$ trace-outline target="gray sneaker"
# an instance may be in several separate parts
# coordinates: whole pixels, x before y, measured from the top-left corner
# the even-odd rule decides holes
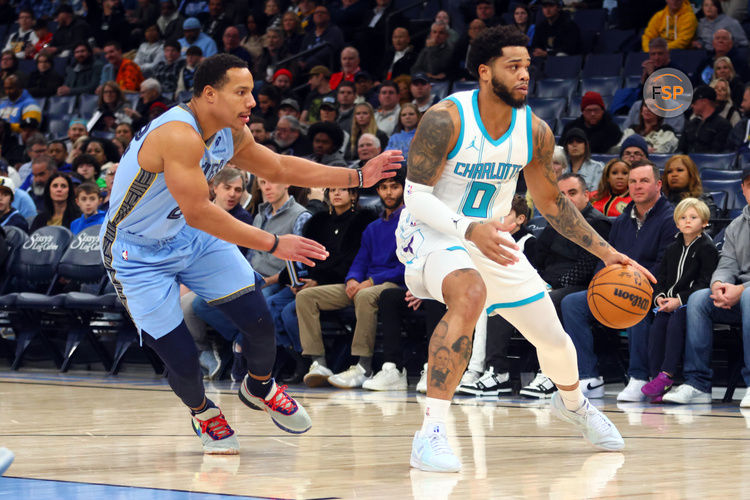
[[[0,476],[9,468],[12,463],[14,459],[14,455],[12,451],[4,447],[0,447]]]
[[[192,416],[192,425],[195,432],[201,439],[203,447],[204,453],[209,454],[213,454],[232,455],[239,454],[239,443],[233,431],[219,408],[212,404],[209,408],[197,415]]]
[[[618,430],[610,420],[587,400],[584,401],[584,406],[581,410],[575,411],[568,410],[565,406],[559,392],[552,394],[551,405],[552,414],[558,418],[574,425],[580,429],[585,439],[594,446],[605,451],[618,451],[624,448],[625,443]]]
[[[247,387],[247,380],[248,376],[246,376],[239,388],[238,395],[240,399],[245,405],[254,410],[263,410],[268,413],[276,426],[287,432],[295,434],[300,434],[308,431],[311,427],[311,420],[306,410],[289,395],[286,393],[287,385],[277,386],[276,393],[266,400],[251,394]]]
[[[213,380],[219,373],[221,366],[221,360],[217,352],[213,350],[205,350],[207,351],[202,351],[199,357],[200,367],[206,370],[206,375],[204,376],[204,380]]]

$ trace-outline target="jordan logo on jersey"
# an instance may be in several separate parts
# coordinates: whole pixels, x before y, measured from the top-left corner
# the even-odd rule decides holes
[[[469,145],[464,149],[474,149],[478,151],[479,151],[479,147],[477,147],[476,142],[476,137],[474,137]]]

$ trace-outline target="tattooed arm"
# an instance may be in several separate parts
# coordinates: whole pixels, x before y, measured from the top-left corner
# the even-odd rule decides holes
[[[533,159],[524,169],[524,175],[535,205],[541,213],[559,233],[601,259],[608,265],[617,263],[633,265],[639,269],[655,283],[655,279],[647,270],[625,255],[618,252],[591,227],[580,212],[557,187],[557,177],[551,165],[554,148],[554,136],[546,123],[534,115],[532,124],[533,138]]]
[[[404,200],[409,211],[415,218],[437,230],[472,242],[489,258],[503,265],[514,263],[519,259],[504,247],[518,249],[513,241],[500,237],[498,230],[507,231],[513,227],[497,221],[481,221],[458,214],[433,194],[433,189],[443,171],[448,154],[456,145],[461,127],[459,114],[455,104],[450,101],[444,101],[429,109],[420,122],[410,148],[407,169],[407,179]]]

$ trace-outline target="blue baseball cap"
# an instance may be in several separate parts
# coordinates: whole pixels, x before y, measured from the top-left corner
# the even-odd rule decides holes
[[[201,27],[200,23],[198,19],[193,17],[190,17],[185,20],[183,24],[183,30],[186,30],[201,29]]]

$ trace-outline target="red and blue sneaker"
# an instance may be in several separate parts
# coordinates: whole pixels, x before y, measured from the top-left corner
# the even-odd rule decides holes
[[[277,386],[273,383],[272,395],[265,400],[250,393],[247,384],[248,376],[246,375],[242,383],[238,392],[239,398],[245,405],[254,410],[263,410],[269,414],[274,424],[283,430],[290,433],[299,434],[306,432],[311,428],[311,420],[306,410],[289,395],[286,393],[287,385]]]
[[[197,435],[201,438],[203,447],[204,453],[209,454],[234,455],[239,453],[239,443],[234,432],[228,424],[220,409],[211,402],[207,401],[208,407],[203,411],[197,414],[192,415],[192,423],[193,429]]]

